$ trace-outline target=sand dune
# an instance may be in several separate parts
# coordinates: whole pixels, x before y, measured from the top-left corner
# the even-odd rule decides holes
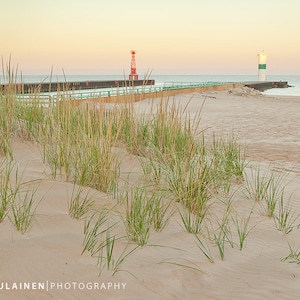
[[[133,251],[122,263],[119,270],[113,275],[111,271],[104,269],[100,276],[96,258],[86,252],[81,255],[84,236],[84,220],[73,220],[68,213],[68,203],[74,185],[70,182],[51,178],[49,167],[43,163],[38,145],[34,143],[15,139],[13,144],[14,158],[19,167],[24,170],[23,180],[39,179],[38,198],[42,199],[37,209],[35,222],[30,230],[23,235],[16,231],[7,217],[1,224],[0,237],[0,299],[164,299],[298,299],[300,292],[300,269],[298,264],[281,261],[290,253],[289,244],[294,244],[296,250],[300,245],[300,230],[296,226],[289,235],[277,230],[274,220],[263,213],[263,207],[250,201],[238,187],[233,197],[233,207],[237,216],[246,218],[250,215],[249,228],[251,228],[242,250],[238,247],[239,241],[238,234],[233,221],[231,225],[233,248],[228,242],[225,247],[225,260],[221,260],[217,246],[207,239],[202,239],[215,262],[211,264],[198,247],[194,236],[184,231],[179,215],[176,210],[163,232],[151,232],[148,245]],[[248,164],[246,172],[251,178],[251,171],[259,168],[286,171],[286,196],[291,197],[293,212],[300,214],[300,97],[272,97],[259,94],[252,95],[242,90],[228,90],[219,92],[197,93],[175,96],[174,101],[186,105],[191,117],[202,107],[200,128],[208,137],[213,133],[236,134],[241,144],[245,146]],[[140,169],[138,159],[124,150],[120,150],[122,157],[121,174],[130,172],[138,176]],[[214,221],[222,217],[225,207],[220,199],[214,199],[207,224],[212,234],[216,228]],[[87,188],[93,196],[98,207],[114,207],[116,203],[113,198],[103,193]],[[123,240],[115,245],[115,259],[134,249],[135,245],[127,246]],[[138,111],[147,110],[153,103],[152,99],[133,104]],[[120,220],[118,213],[122,208],[117,206],[110,215],[111,221]],[[113,229],[118,235],[123,236],[127,233],[121,225]],[[30,283],[30,289],[24,289],[19,284]],[[37,289],[34,283],[44,285]],[[300,223],[300,217],[294,224]]]

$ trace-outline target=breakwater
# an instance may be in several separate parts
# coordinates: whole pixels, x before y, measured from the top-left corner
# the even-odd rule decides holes
[[[24,84],[20,86],[18,84],[8,85],[8,87],[13,88],[17,94],[17,99],[26,102],[30,102],[32,97],[38,100],[41,105],[46,106],[54,106],[59,103],[70,102],[74,105],[79,105],[83,102],[87,101],[92,102],[106,102],[110,103],[135,102],[151,98],[171,97],[180,94],[184,94],[196,92],[205,92],[211,90],[223,90],[241,87],[245,86],[251,88],[262,91],[268,89],[289,87],[288,82],[276,81],[267,82],[263,81],[241,82],[170,82],[163,85],[155,85],[155,80],[136,80],[132,81],[124,80],[112,80],[110,81],[85,81],[64,82],[53,84],[48,83],[36,84]],[[47,92],[41,92],[42,87]],[[6,86],[3,84],[2,89]],[[34,90],[28,90],[30,88]]]
[[[260,91],[264,91],[268,89],[277,88],[286,88],[291,86],[285,81],[258,81],[256,82],[245,82],[244,85],[250,88],[252,88]]]
[[[81,90],[93,90],[111,88],[124,88],[129,87],[144,86],[155,85],[155,80],[121,80],[99,81],[84,81],[62,82],[52,82],[30,83],[13,83],[9,85],[10,87],[15,89],[17,93],[29,94],[34,93],[42,93],[55,92]],[[4,90],[9,86],[6,83],[1,85],[2,90]]]

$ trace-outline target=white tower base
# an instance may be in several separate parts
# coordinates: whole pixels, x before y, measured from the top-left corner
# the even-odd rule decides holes
[[[258,80],[261,81],[266,81],[266,69],[259,69],[258,76]]]

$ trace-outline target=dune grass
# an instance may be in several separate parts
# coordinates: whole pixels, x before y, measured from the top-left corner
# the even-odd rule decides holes
[[[183,225],[185,229],[188,233],[197,234],[199,234],[202,228],[202,224],[205,217],[205,212],[203,211],[200,213],[196,213],[192,211],[191,210],[191,209],[183,207],[179,212]]]
[[[95,202],[89,194],[89,192],[85,193],[84,188],[80,186],[78,187],[77,188],[74,184],[71,197],[69,201],[69,207],[68,205],[69,211],[69,215],[73,218],[78,219],[82,218],[85,214],[89,212],[94,208],[94,204]]]
[[[231,231],[229,220],[230,214],[226,212],[222,220],[217,220],[218,228],[217,232],[213,232],[213,237],[214,241],[218,248],[221,259],[224,260],[225,258],[225,246],[228,242],[230,244],[231,248],[234,248],[234,244],[232,234],[232,229]]]
[[[197,246],[203,255],[207,258],[210,263],[214,263],[214,260],[212,254],[211,254],[209,246],[205,245],[198,234],[194,234],[195,238],[195,242]]]
[[[290,252],[287,256],[281,259],[282,261],[291,263],[295,263],[299,265],[300,263],[300,249],[295,247],[295,244],[293,243],[288,243],[289,248],[289,252]]]
[[[12,169],[12,165],[13,165],[12,161],[8,158],[6,160],[2,160],[0,166],[1,179],[0,182],[0,195],[1,199],[0,206],[0,222],[2,222],[7,213],[8,209],[11,192],[10,185],[10,180]]]
[[[237,231],[239,239],[239,249],[242,250],[244,246],[246,238],[254,227],[250,227],[249,229],[249,224],[252,212],[252,210],[251,210],[248,216],[237,217],[239,216],[232,217],[232,219]]]
[[[126,190],[122,196],[122,201],[125,205],[126,212],[124,222],[127,234],[129,240],[136,243],[141,246],[145,246],[147,243],[149,238],[150,232],[154,218],[153,209],[154,211],[154,205],[153,196],[149,195],[146,189],[142,187],[133,187]]]
[[[108,226],[104,227],[108,221],[108,211],[107,211],[103,209],[103,210],[95,212],[88,218],[85,219],[84,228],[84,237],[82,254],[87,251],[91,253],[91,255],[95,255],[101,248],[101,242],[99,246],[99,238],[97,238],[107,231],[110,227]]]
[[[14,132],[15,126],[16,115],[15,104],[16,103],[15,98],[16,92],[10,85],[0,92],[0,99],[1,103],[0,110],[0,154],[5,156],[9,155],[12,158],[13,155],[11,145],[11,138]],[[8,81],[12,75],[10,73]]]
[[[218,135],[214,134],[211,145],[209,151],[210,157],[212,164],[214,175],[213,179],[215,183],[215,187],[216,191],[221,192],[225,194],[229,194],[232,185],[236,183],[241,183],[244,179],[244,170],[246,166],[245,154],[245,150],[242,150],[239,144],[236,136],[232,135]]]
[[[251,169],[251,178],[246,177],[246,194],[249,199],[253,199],[254,201],[262,203],[265,207],[265,212],[269,217],[273,217],[274,212],[276,207],[276,205],[282,194],[284,190],[286,176],[284,172],[273,172],[268,169],[262,173],[262,172],[259,166],[256,170]]]
[[[257,171],[251,170],[251,179],[246,178],[246,194],[248,198],[253,199],[263,207],[263,213],[274,220],[277,229],[287,234],[291,232],[299,224],[297,224],[300,214],[296,213],[291,204],[291,198],[286,195],[285,189],[288,183],[287,178],[287,174],[284,172],[275,172],[268,170],[261,174],[260,168],[258,167]]]
[[[19,171],[18,166],[12,161],[10,155],[6,159],[1,162],[0,167],[0,195],[1,199],[0,206],[0,221],[1,223],[7,214],[11,222],[16,228],[19,231],[23,234],[29,230],[33,223],[36,209],[43,197],[38,200],[35,195],[40,187],[36,184],[39,180],[24,181],[24,173],[20,174]]]
[[[254,200],[254,205],[263,203],[266,215],[274,218],[276,228],[288,233],[296,226],[298,216],[293,214],[291,206],[283,199],[284,179],[279,175],[264,173],[259,169],[246,178],[243,172],[247,166],[245,153],[234,134],[224,135],[215,133],[210,139],[199,128],[201,117],[201,108],[192,120],[187,112],[187,106],[183,107],[173,99],[161,99],[157,102],[153,101],[150,110],[146,113],[136,111],[133,103],[126,103],[113,106],[102,103],[95,105],[87,103],[75,108],[68,100],[46,108],[40,105],[38,94],[34,95],[25,103],[17,101],[14,79],[14,72],[9,71],[8,76],[11,83],[6,90],[1,92],[0,119],[0,136],[1,170],[0,192],[1,196],[0,211],[0,222],[8,215],[18,230],[25,233],[33,223],[36,206],[34,191],[20,192],[12,188],[12,171],[13,159],[12,138],[18,137],[22,140],[33,141],[39,145],[44,162],[49,165],[53,180],[65,180],[74,184],[74,189],[68,203],[69,214],[72,218],[79,219],[85,217],[83,249],[82,254],[86,252],[97,258],[99,271],[106,267],[114,272],[119,269],[125,258],[139,248],[147,245],[153,231],[160,232],[166,228],[177,207],[183,229],[195,236],[195,241],[201,252],[210,262],[214,262],[208,245],[217,246],[221,260],[225,259],[226,245],[234,246],[232,234],[235,227],[240,251],[245,247],[245,241],[252,229],[249,224],[252,211],[243,218],[233,209],[232,192],[238,186],[244,187],[247,197]],[[123,222],[109,223],[109,210],[104,209],[95,212],[92,198],[83,192],[86,186],[114,197],[114,212],[120,214]],[[139,176],[139,182],[127,182],[121,171],[122,158],[120,148],[139,160],[142,172]],[[205,221],[211,221],[216,197],[227,199],[225,217],[214,220],[215,228],[204,228],[210,231],[208,240],[202,232]],[[126,238],[115,236],[113,229],[119,225],[126,234]],[[120,255],[116,257],[116,249],[122,239],[127,245]]]
[[[65,176],[67,180],[70,180],[84,186],[89,186],[104,192],[113,192],[116,188],[116,182],[119,171],[116,155],[113,153],[112,148],[116,141],[112,128],[113,124],[112,119],[108,119],[104,110],[100,110],[98,114],[88,108],[81,109],[75,109],[68,103],[63,105],[58,105],[50,117],[49,125],[46,129],[46,136],[43,136],[42,144],[44,147],[45,159],[52,167],[52,174],[55,178],[58,173]]]
[[[17,230],[24,234],[24,233],[28,231],[33,224],[34,219],[35,215],[35,212],[40,201],[36,204],[35,196],[37,189],[33,190],[27,190],[23,192],[18,194],[17,198],[13,199],[10,204],[11,210],[11,216],[9,217],[12,223],[13,223]]]
[[[298,221],[300,216],[299,212],[298,215],[295,210],[293,208],[291,202],[291,197],[287,199],[285,197],[284,193],[282,193],[278,202],[277,207],[278,205],[278,210],[273,214],[273,218],[277,229],[287,234],[291,232],[294,228],[299,228],[299,224]]]
[[[112,211],[107,209],[101,209],[96,211],[88,217],[86,217],[84,225],[84,232],[83,249],[81,254],[89,251],[90,255],[97,258],[97,264],[99,271],[99,277],[104,269],[111,271],[113,275],[120,270],[121,266],[127,257],[129,256],[139,248],[139,245],[131,247],[129,243],[123,243],[126,237],[118,236],[112,234],[112,230],[118,223],[110,223],[109,216]],[[122,251],[117,253],[114,245],[118,242],[122,242]]]

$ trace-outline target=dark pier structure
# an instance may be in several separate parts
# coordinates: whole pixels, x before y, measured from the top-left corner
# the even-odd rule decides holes
[[[110,88],[120,88],[141,86],[145,86],[154,85],[156,81],[148,79],[150,80],[124,80],[102,81],[85,81],[63,82],[55,82],[29,83],[18,83],[14,84],[17,92],[27,94],[32,93],[55,92],[59,91],[82,90],[92,90]],[[7,85],[0,85],[3,91]]]
[[[258,81],[256,82],[245,82],[244,85],[250,88],[252,88],[260,91],[264,91],[268,89],[277,88],[287,88],[291,86],[287,83],[289,82],[281,81],[277,82],[271,81]]]

